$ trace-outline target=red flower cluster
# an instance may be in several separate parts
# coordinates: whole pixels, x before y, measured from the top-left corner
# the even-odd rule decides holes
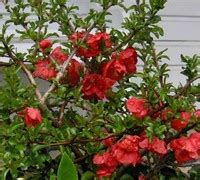
[[[84,93],[84,98],[89,99],[95,98],[96,99],[102,99],[106,97],[106,93],[107,91],[114,83],[111,79],[103,77],[103,76],[99,74],[93,73],[94,74],[89,74],[84,77],[83,82],[82,92]]]
[[[144,117],[148,115],[149,111],[149,106],[148,108],[147,103],[145,99],[141,99],[134,97],[131,98],[126,101],[126,106],[128,110],[132,113],[132,115],[139,119],[143,119]]]
[[[110,87],[111,88],[115,83],[115,82],[121,80],[123,76],[130,73],[134,73],[136,70],[137,54],[134,48],[128,47],[119,54],[119,56],[115,55],[113,55],[111,60],[105,63],[101,63],[101,74],[94,73],[86,75],[84,78],[82,92],[84,93],[84,97],[89,99],[93,98],[102,99],[106,97],[106,93]]]
[[[76,86],[80,81],[80,76],[82,72],[83,74],[83,68],[84,70],[83,64],[82,64],[79,62],[73,59],[72,59],[69,66],[68,65],[66,80],[68,85],[72,87]]]
[[[35,65],[35,71],[33,72],[33,76],[36,77],[38,77],[45,80],[51,80],[56,77],[56,76],[58,72],[55,67],[54,63],[52,62],[51,58],[58,64],[58,65],[62,65],[68,58],[68,55],[63,52],[61,46],[57,47],[51,52],[50,57],[52,57],[41,60],[38,60]],[[80,75],[82,71],[83,73],[83,64],[73,59],[72,59],[66,71],[66,77],[60,81],[65,82],[67,82],[69,86],[73,87],[77,85],[78,84],[80,80]],[[50,40],[44,40],[40,42],[41,44],[41,48],[47,48],[47,45]]]
[[[113,139],[109,139],[108,144],[105,145],[108,147],[108,150],[102,154],[98,154],[94,156],[93,163],[97,165],[98,165],[99,169],[97,171],[97,175],[101,177],[102,176],[110,176],[116,169],[118,165],[132,165],[134,166],[142,161],[142,158],[140,154],[140,150],[144,149],[150,151],[159,155],[160,156],[167,154],[167,152],[166,143],[162,140],[156,137],[153,137],[153,139],[151,143],[149,141],[146,136],[142,134],[141,137],[134,135],[128,135],[126,136],[121,140],[113,144]]]
[[[98,99],[102,99],[106,98],[106,94],[109,89],[113,86],[115,82],[121,80],[124,75],[136,72],[137,54],[134,48],[129,47],[119,53],[118,55],[114,54],[112,55],[112,59],[108,62],[100,64],[101,70],[100,68],[100,73],[95,73],[87,74],[83,79],[83,84],[82,91],[84,95],[83,97],[89,99],[94,98]],[[50,58],[42,60],[38,60],[35,66],[35,70],[32,76],[41,78],[46,80],[50,80],[56,77],[57,73],[54,63],[52,59],[59,65],[64,63],[68,59],[68,55],[63,52],[60,46],[54,49],[50,55]],[[96,56],[100,54],[102,50],[102,47],[109,48],[113,45],[110,39],[110,35],[106,33],[96,33],[95,35],[89,34],[86,40],[87,47],[78,47],[77,56],[83,56],[87,58]],[[83,66],[79,62],[75,60],[71,60],[70,64],[66,72],[67,77],[64,79],[62,79],[62,82],[66,82],[72,87],[78,84],[80,80],[80,75],[83,70]],[[78,32],[73,34],[70,38],[76,47],[78,41],[82,40],[85,35],[85,32]],[[52,45],[50,40],[47,39],[40,42],[40,48],[43,49],[50,47]]]
[[[25,125],[29,127],[33,127],[37,126],[37,125],[42,123],[42,117],[40,112],[39,109],[34,108],[30,107],[27,107],[26,109],[21,112],[18,113],[18,115],[23,116],[24,120],[24,123],[27,124]]]
[[[125,137],[125,138],[114,145],[112,147],[112,153],[114,157],[115,157],[118,162],[124,165],[132,164],[134,166],[141,161],[141,158],[139,152],[139,143],[140,137],[138,136],[133,136],[129,135]]]
[[[108,62],[103,64],[101,69],[102,73],[103,76],[111,79],[117,81],[121,80],[124,75],[134,73],[136,72],[137,54],[134,48],[130,47],[128,47],[119,54],[120,55],[113,54],[112,57],[111,61]]]
[[[149,150],[150,151],[159,155],[161,155],[161,156],[166,154],[167,152],[166,144],[165,141],[161,140],[158,138],[154,136],[152,140],[152,142],[149,142],[148,138],[147,137],[143,137],[145,138],[139,143],[140,148]]]
[[[109,147],[112,146],[115,139],[114,137],[110,137],[108,138],[103,140],[102,142],[105,146]]]
[[[177,161],[177,162],[181,164],[186,162],[189,161],[198,159],[200,155],[200,133],[198,132],[191,134],[190,137],[181,137],[177,139],[172,140],[170,144],[171,149],[174,151],[175,157]]]
[[[48,39],[45,39],[39,42],[39,46],[42,51],[44,51],[48,48],[51,48],[52,46],[52,41]]]
[[[99,166],[99,168],[97,172],[97,175],[100,177],[105,176],[109,176],[116,170],[117,166],[121,164],[124,165],[132,164],[134,166],[141,161],[141,158],[139,152],[139,139],[141,139],[137,136],[133,136],[129,135],[123,139],[110,147],[106,152],[101,155],[98,154],[94,156],[93,161],[93,163]]]
[[[91,34],[89,34],[85,42],[85,43],[87,47],[80,47],[79,45],[76,55],[78,56],[82,56],[86,58],[94,57],[100,54],[102,50],[102,47],[109,48],[112,46],[112,43],[110,39],[110,35],[106,33],[96,33],[95,35]],[[75,47],[77,47],[77,42],[82,40],[85,35],[85,32],[77,32],[73,34],[72,35],[70,38],[72,42],[73,42]]]
[[[68,55],[63,52],[60,46],[58,47],[56,47],[52,52],[50,56],[59,64],[63,64],[68,58]]]
[[[56,77],[57,73],[56,69],[55,69],[51,63],[50,59],[45,59],[43,60],[38,60],[35,65],[35,71],[33,72],[33,76],[36,77],[38,77],[45,80],[51,80],[51,79]]]
[[[121,64],[122,64],[126,67],[126,71],[128,74],[135,73],[136,71],[137,58],[137,54],[136,50],[133,47],[129,47],[127,48],[119,54],[119,60]]]
[[[121,80],[125,73],[126,73],[126,69],[125,66],[124,66],[117,60],[112,60],[106,63],[102,64],[101,71],[103,76],[111,79],[115,81],[117,81]]]
[[[191,114],[190,112],[181,112],[180,115],[180,119],[173,119],[171,122],[171,127],[176,130],[179,131],[180,131],[185,128],[188,124],[190,120]]]
[[[102,154],[103,155],[97,154],[95,155],[93,159],[93,163],[99,166],[99,168],[97,172],[96,172],[98,177],[110,176],[115,171],[117,166],[118,166],[118,162],[117,161],[113,156],[111,151],[108,151]]]
[[[102,144],[103,144],[108,147],[112,146],[115,140],[115,137],[111,136],[112,137],[107,138],[103,140],[102,139]],[[105,135],[109,136],[109,133],[107,129],[105,128],[102,129],[102,130],[105,134]]]
[[[37,61],[35,67],[35,71],[33,72],[33,76],[36,77],[38,77],[45,80],[51,80],[51,79],[56,77],[57,73],[57,71],[53,64],[53,62],[48,58],[49,59],[39,60]],[[54,59],[56,63],[61,64],[62,64],[68,59],[68,55],[63,52],[60,46],[54,49],[50,55],[50,57]],[[40,42],[44,42],[46,40],[44,40]]]

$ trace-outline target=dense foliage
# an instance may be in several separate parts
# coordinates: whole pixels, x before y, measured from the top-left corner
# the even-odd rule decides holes
[[[158,24],[161,19],[157,13],[163,8],[167,0],[135,0],[129,8],[122,0],[91,0],[91,3],[98,3],[102,10],[91,9],[89,13],[82,17],[77,13],[79,7],[67,4],[67,0],[52,0],[48,1],[36,0],[21,1],[15,0],[15,4],[5,3],[5,7],[10,16],[1,29],[0,38],[0,56],[9,58],[9,62],[0,62],[1,69],[4,73],[4,81],[0,88],[0,157],[1,175],[3,179],[14,179],[21,177],[28,179],[56,179],[61,180],[118,179],[122,180],[137,179],[199,179],[200,171],[198,164],[193,164],[200,158],[200,134],[199,130],[200,110],[196,109],[196,104],[200,99],[200,86],[193,82],[199,79],[200,57],[196,55],[189,57],[181,55],[182,61],[185,65],[182,72],[187,78],[186,84],[175,87],[169,79],[168,57],[165,50],[156,52],[154,40],[163,35],[163,30]],[[119,30],[112,26],[110,10],[113,6],[117,6],[127,14]],[[19,52],[13,42],[19,37],[22,42],[32,41],[32,47],[25,52]],[[59,26],[58,32],[49,32],[49,25]],[[17,27],[15,34],[8,34],[9,28]],[[180,170],[184,166],[193,166],[188,172]],[[42,82],[48,82],[48,89],[41,88]],[[26,75],[25,79],[21,77],[22,72]]]

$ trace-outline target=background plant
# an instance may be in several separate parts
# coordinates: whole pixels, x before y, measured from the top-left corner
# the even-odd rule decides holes
[[[166,0],[135,1],[132,6],[126,8],[122,0],[94,0],[90,2],[101,4],[101,12],[93,9],[83,18],[77,15],[78,6],[66,6],[66,0],[38,1],[29,1],[25,2],[16,0],[14,7],[5,2],[5,6],[10,15],[10,19],[3,25],[1,35],[0,56],[10,58],[9,63],[1,63],[4,71],[4,83],[0,89],[0,106],[1,140],[0,155],[3,161],[2,166],[2,177],[14,179],[18,177],[37,179],[41,178],[52,179],[93,179],[104,176],[111,179],[124,179],[177,178],[198,178],[199,174],[198,165],[193,167],[188,174],[180,171],[180,166],[192,165],[191,161],[196,161],[199,157],[200,142],[198,130],[199,126],[199,110],[195,109],[195,104],[199,99],[199,85],[193,83],[200,78],[199,71],[200,57],[196,55],[192,57],[180,56],[185,65],[182,72],[187,78],[187,83],[176,88],[168,79],[169,65],[163,62],[167,57],[164,50],[160,52],[156,52],[154,40],[163,35],[163,30],[158,24],[161,20],[157,13],[164,8]],[[122,24],[122,30],[114,29],[109,22],[109,9],[113,6],[120,6],[127,14]],[[18,33],[21,40],[29,39],[33,41],[33,46],[25,53],[17,51],[12,42]],[[37,77],[50,82],[49,88],[44,92],[40,92]],[[16,34],[7,35],[7,31],[11,25],[23,27],[23,30],[16,30]],[[59,32],[50,33],[47,26],[52,23],[59,25]],[[19,74],[22,70],[29,81],[29,84],[23,82]],[[143,66],[141,71],[136,70],[138,61],[142,62]],[[27,13],[28,9],[36,15],[37,19],[31,19],[32,14]],[[191,145],[187,147],[184,142]],[[190,129],[194,134],[190,135]],[[187,158],[181,159],[181,155]]]

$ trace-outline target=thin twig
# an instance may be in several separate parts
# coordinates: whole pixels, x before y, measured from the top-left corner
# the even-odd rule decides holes
[[[10,63],[4,62],[0,62],[0,66],[3,67],[9,67],[13,65],[14,64],[16,63]]]
[[[26,65],[22,62],[24,61],[19,61],[15,56],[6,43],[2,37],[2,42],[4,46],[7,53],[12,60],[16,63],[21,66],[23,71],[24,71],[28,78],[30,83],[35,87],[35,93],[37,97],[41,104],[41,105],[45,106],[44,105],[41,100],[42,98],[42,96],[38,88],[34,78],[33,77],[31,73],[28,69]]]
[[[63,77],[64,73],[65,70],[73,57],[77,50],[77,48],[75,48],[72,52],[68,58],[64,63],[61,70],[59,71],[55,79],[58,83],[59,81],[62,77]],[[44,103],[47,98],[49,95],[56,87],[55,83],[53,83],[50,87],[45,93],[42,98],[41,101]]]
[[[63,125],[64,117],[64,113],[67,102],[65,101],[64,101],[60,108],[59,116],[58,123],[61,127]]]
[[[114,133],[116,134],[111,134],[103,138],[99,138],[85,139],[77,139],[76,141],[76,138],[73,138],[73,139],[69,141],[65,141],[53,143],[48,144],[45,142],[31,142],[33,143],[45,145],[50,146],[56,146],[65,145],[69,145],[78,143],[79,144],[83,144],[93,142],[97,142],[105,140],[112,137],[120,136],[122,133]]]
[[[183,164],[174,164],[178,167],[185,167],[198,166],[200,165],[200,160],[195,160],[197,161],[193,161]]]
[[[185,93],[185,92],[192,83],[197,80],[200,79],[200,75],[197,76],[187,82],[175,96],[174,95],[175,98],[180,96]]]

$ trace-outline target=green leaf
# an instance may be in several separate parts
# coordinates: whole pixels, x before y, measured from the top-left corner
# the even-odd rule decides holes
[[[67,154],[68,153],[64,153],[62,157],[58,168],[58,172],[57,174],[58,180],[78,180],[78,174],[75,166],[73,162]]]
[[[85,172],[81,177],[81,180],[93,180],[95,176],[95,174],[89,171]]]

